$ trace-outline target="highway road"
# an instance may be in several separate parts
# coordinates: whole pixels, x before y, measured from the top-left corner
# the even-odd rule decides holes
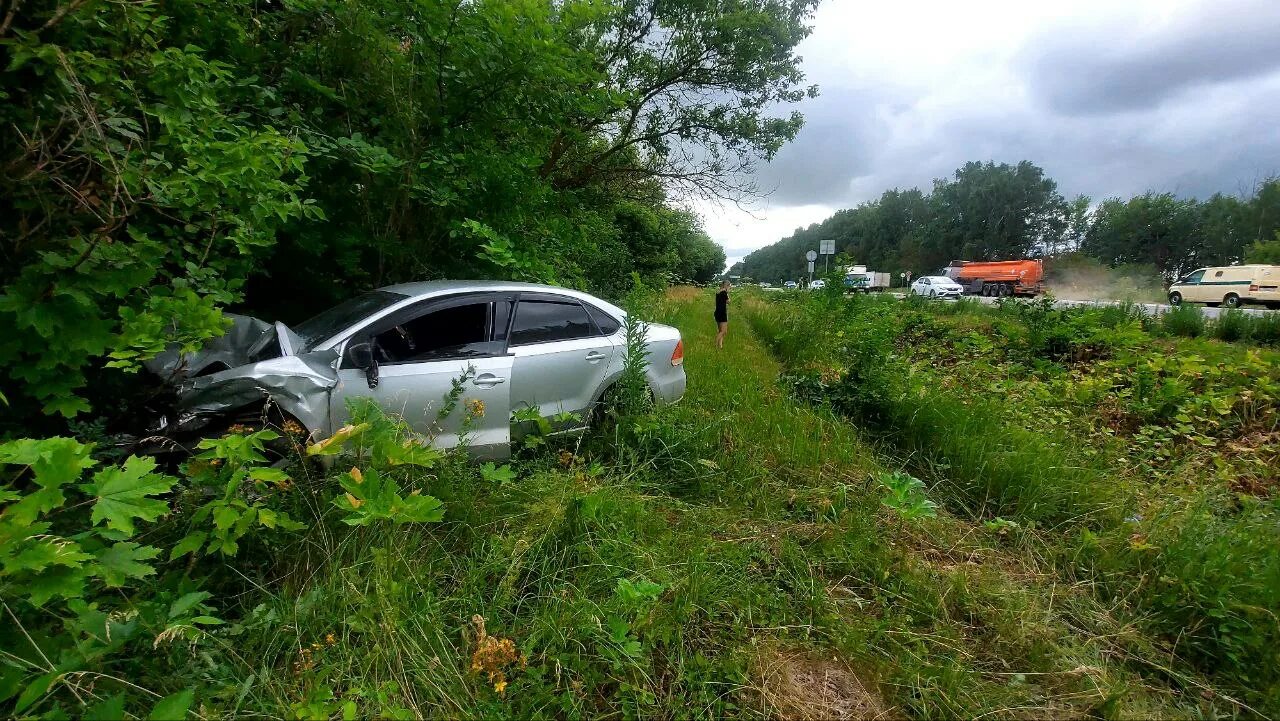
[[[1059,307],[1067,307],[1083,305],[1119,305],[1122,301],[1100,300],[1064,300],[1056,300],[1055,305]],[[1156,315],[1170,311],[1172,306],[1163,304],[1145,303],[1137,304],[1149,314]],[[1248,315],[1260,315],[1280,312],[1252,306],[1244,306],[1239,309]],[[1204,306],[1200,307],[1206,318],[1216,318],[1225,309],[1220,307],[1216,308]],[[968,298],[978,300],[984,303],[993,304],[998,302],[998,298],[979,296],[964,296]],[[893,292],[892,295],[900,298],[905,297],[905,293]]]

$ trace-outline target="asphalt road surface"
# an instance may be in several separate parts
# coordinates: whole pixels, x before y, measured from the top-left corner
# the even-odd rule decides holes
[[[1121,301],[1099,300],[1057,300],[1055,305],[1059,307],[1066,307],[1082,305],[1119,305]],[[1141,303],[1135,305],[1142,307],[1148,313],[1153,315],[1165,313],[1173,307],[1165,304]],[[1252,306],[1243,306],[1239,309],[1248,315],[1260,315],[1280,312]],[[1225,308],[1220,307],[1214,308],[1201,305],[1200,307],[1205,316],[1209,318],[1216,318]],[[964,296],[968,298],[978,300],[984,303],[993,304],[997,302],[999,298],[979,296]],[[899,298],[906,296],[902,293],[892,293]]]

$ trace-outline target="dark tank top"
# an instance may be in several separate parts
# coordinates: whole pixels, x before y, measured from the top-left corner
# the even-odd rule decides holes
[[[716,295],[715,319],[719,322],[726,322],[727,318],[728,292],[721,289]]]

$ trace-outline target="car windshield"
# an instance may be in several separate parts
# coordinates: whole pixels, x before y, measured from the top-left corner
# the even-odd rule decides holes
[[[378,290],[367,292],[352,298],[317,315],[298,325],[292,329],[303,339],[304,350],[310,350],[319,343],[332,337],[339,332],[357,323],[368,316],[404,300],[407,296],[387,291]]]

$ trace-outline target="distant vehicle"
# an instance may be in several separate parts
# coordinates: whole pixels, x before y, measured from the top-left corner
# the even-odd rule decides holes
[[[772,284],[768,282],[761,282],[758,284],[760,288],[765,289],[771,288]]]
[[[810,290],[817,290],[824,289],[826,286],[824,279],[815,279],[809,286]]]
[[[890,274],[866,270],[866,266],[856,265],[847,267],[843,283],[845,288],[853,292],[872,292],[887,289],[890,285]]]
[[[963,287],[963,293],[986,296],[1034,296],[1043,292],[1042,282],[1044,274],[1042,260],[1030,260],[975,262],[955,260],[942,273]]]
[[[788,280],[783,283],[783,288],[788,290],[792,289],[796,289],[798,286],[797,282],[792,280]]]
[[[922,276],[913,282],[909,289],[909,294],[928,297],[932,299],[945,298],[959,298],[963,292],[962,286],[949,278],[944,276]]]
[[[1233,266],[1201,268],[1186,275],[1170,286],[1168,296],[1171,305],[1180,305],[1183,301],[1202,303],[1210,307],[1224,306],[1233,308],[1245,303],[1257,303],[1273,309],[1280,309],[1280,266],[1254,264]]]

